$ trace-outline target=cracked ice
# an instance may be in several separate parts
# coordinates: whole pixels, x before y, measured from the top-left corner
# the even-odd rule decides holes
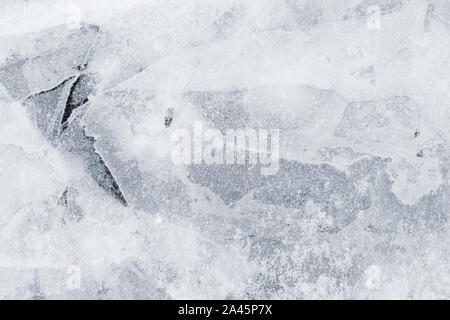
[[[450,5],[444,0],[354,0],[342,2],[326,0],[198,1],[125,1],[18,2],[10,0],[0,3],[0,299],[266,299],[448,299],[450,295],[450,255],[448,218],[450,209]],[[225,130],[271,128],[279,130],[279,170],[271,175],[260,175],[260,164],[174,164],[170,156],[175,143],[170,138],[176,130],[191,128],[199,120],[205,128]]]

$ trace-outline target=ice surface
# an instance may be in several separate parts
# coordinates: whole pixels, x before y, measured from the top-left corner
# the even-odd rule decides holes
[[[273,299],[368,299],[381,298],[448,299],[450,295],[450,248],[449,243],[450,171],[450,6],[446,0],[338,0],[186,1],[71,1],[72,8],[57,7],[45,12],[46,1],[17,3],[11,0],[0,3],[0,188],[0,298],[5,299],[210,299],[214,298]],[[171,136],[180,129],[192,132],[196,122],[225,134],[229,129],[279,129],[279,170],[272,175],[261,175],[261,164],[174,164],[170,156],[175,144]]]

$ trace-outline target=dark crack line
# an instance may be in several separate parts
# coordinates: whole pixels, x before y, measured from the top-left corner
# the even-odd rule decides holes
[[[61,131],[65,131],[63,130],[68,126],[64,125],[67,122],[71,115],[74,110],[81,106],[85,104],[89,101],[87,97],[85,97],[81,101],[77,101],[74,96],[74,93],[77,88],[80,84],[83,79],[84,75],[81,75],[77,77],[77,78],[70,88],[69,94],[66,102],[64,111],[63,115],[61,119]]]
[[[95,148],[95,143],[96,141],[94,137],[90,136],[87,135],[83,129],[83,132],[88,139],[92,141],[92,146],[94,150],[95,155],[98,157],[98,161],[99,161],[106,175],[111,179],[112,187],[107,190],[108,191],[112,193],[114,197],[120,201],[124,206],[128,206],[128,204],[117,182],[112,173],[104,161],[102,157],[97,151]],[[97,180],[97,184],[98,184],[102,187],[99,183]]]

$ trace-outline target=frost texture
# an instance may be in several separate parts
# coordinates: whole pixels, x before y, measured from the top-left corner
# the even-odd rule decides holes
[[[29,3],[11,1],[1,3],[0,78],[0,299],[214,299],[299,299],[450,298],[449,224],[450,198],[450,55],[450,7],[445,0],[353,0],[344,2],[327,0],[197,1],[113,1],[93,3],[79,2],[80,24],[74,26],[64,7],[56,7],[36,19],[29,19],[37,13]],[[198,119],[207,127],[221,130],[271,128],[280,130],[280,169],[275,175],[261,176],[259,165],[174,165],[171,160],[172,132],[181,128],[190,130]]]

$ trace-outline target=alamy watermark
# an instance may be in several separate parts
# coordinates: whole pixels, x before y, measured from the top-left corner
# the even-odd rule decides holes
[[[226,164],[261,164],[261,175],[272,175],[277,173],[279,168],[279,129],[226,129],[224,135],[219,129],[209,128],[203,131],[203,125],[201,121],[197,121],[193,123],[192,135],[190,130],[182,128],[175,129],[172,134],[171,139],[175,144],[171,153],[171,157],[174,164]]]

